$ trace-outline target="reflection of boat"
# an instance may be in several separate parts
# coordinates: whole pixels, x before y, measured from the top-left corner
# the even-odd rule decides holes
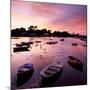
[[[56,41],[51,41],[47,42],[47,44],[56,44],[58,42]]]
[[[25,64],[21,66],[17,71],[17,81],[16,79],[17,87],[19,87],[20,86],[30,79],[34,71],[33,64]]]
[[[15,47],[13,48],[14,52],[26,51],[29,51],[28,47],[29,49],[29,46],[22,46],[20,47]]]
[[[51,64],[47,66],[40,72],[41,78],[41,86],[49,86],[53,84],[59,77],[61,73],[63,70],[63,64],[61,62],[57,62],[52,64]]]
[[[69,56],[67,57],[71,60],[68,60],[69,65],[76,69],[80,71],[83,71],[83,63],[79,60],[76,58],[72,56]]]
[[[64,41],[64,39],[59,40],[62,41]]]
[[[72,43],[72,46],[77,46],[79,44],[75,43]]]
[[[21,42],[22,45],[28,45],[33,44],[33,42]]]

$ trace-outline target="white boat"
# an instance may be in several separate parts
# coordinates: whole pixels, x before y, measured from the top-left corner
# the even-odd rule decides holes
[[[41,70],[40,74],[42,78],[47,79],[52,78],[58,74],[63,70],[63,63],[59,62],[56,62],[47,66],[42,70]]]

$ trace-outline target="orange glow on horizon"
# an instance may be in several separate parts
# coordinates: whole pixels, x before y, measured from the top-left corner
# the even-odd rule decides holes
[[[34,25],[38,26],[39,29],[43,29],[44,28],[48,29],[52,31],[67,31],[71,33],[75,33],[86,34],[87,25],[86,24],[87,20],[86,22],[86,16],[85,9],[86,11],[86,6],[80,6],[72,5],[56,4],[42,3],[30,2],[12,1],[11,16],[11,29],[19,27],[25,27],[27,29],[30,25]]]

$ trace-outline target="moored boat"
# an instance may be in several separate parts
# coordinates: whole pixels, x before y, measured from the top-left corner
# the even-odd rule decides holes
[[[43,69],[42,69],[40,73],[41,77],[40,82],[40,87],[47,87],[52,86],[55,81],[59,78],[62,73],[63,69],[63,64],[60,62],[56,62],[47,66]]]
[[[34,41],[37,43],[41,43],[41,41],[37,40],[38,41]]]
[[[80,71],[83,71],[83,63],[78,59],[72,56],[69,56],[67,57],[71,60],[68,60],[69,65],[76,69]]]
[[[27,64],[29,63],[22,65],[17,71],[17,75],[16,86],[19,87],[20,86],[30,79],[34,71],[34,70],[33,66],[34,68],[33,64]]]
[[[41,77],[44,79],[48,79],[52,78],[63,70],[63,64],[60,62],[56,62],[54,63],[49,65],[44,68],[40,73]]]
[[[64,41],[64,39],[59,40],[62,41]]]
[[[15,43],[16,47],[19,47],[24,46],[20,43],[21,44],[16,43],[16,45]]]
[[[87,38],[80,38],[80,40],[87,42]]]
[[[14,47],[13,50],[15,52],[25,51],[29,51],[28,47],[29,49],[29,46],[21,46],[19,47]]]
[[[75,43],[72,43],[72,46],[77,46],[79,44]]]
[[[33,42],[21,42],[22,45],[28,45],[33,44]]]
[[[87,45],[83,45],[81,46],[87,47]]]
[[[45,43],[52,45],[50,44],[56,44],[58,42],[56,41],[50,41],[48,42]]]

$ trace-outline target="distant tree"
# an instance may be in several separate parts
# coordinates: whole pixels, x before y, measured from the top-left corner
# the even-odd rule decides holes
[[[53,35],[56,36],[60,37],[60,35],[61,35],[59,31],[55,31],[54,30]]]
[[[27,31],[24,27],[12,29],[11,32],[11,36],[32,36],[30,37],[35,36],[41,37],[44,36],[49,36],[62,37],[72,37],[81,38],[85,38],[86,40],[87,36],[85,35],[79,35],[79,33],[75,34],[75,33],[70,34],[69,32],[65,31],[61,32],[59,31],[55,31],[52,33],[51,34],[51,30],[47,30],[46,28],[41,29],[41,30],[36,27],[38,26],[34,26],[32,25],[28,27],[28,29]]]
[[[51,34],[51,30],[46,31],[50,34]]]
[[[79,37],[79,33],[77,33],[76,36]]]
[[[37,28],[37,26],[34,26],[32,25],[28,27],[28,30],[36,30]]]
[[[65,32],[62,32],[63,37],[69,37],[70,35],[67,31],[63,31]]]
[[[28,30],[32,30],[33,28],[32,24],[31,26],[28,27]]]
[[[18,28],[14,29],[12,29],[11,32],[11,36],[19,36],[20,34],[20,29]]]
[[[19,28],[17,28],[13,30],[19,31]]]
[[[41,30],[37,29],[36,32],[35,30],[36,36],[41,37],[43,35]]]
[[[43,33],[47,33],[47,29],[45,28],[43,29],[42,30]]]
[[[18,30],[20,30],[20,32],[26,32],[26,29],[22,27]]]
[[[35,31],[38,27],[36,26],[34,26]]]

